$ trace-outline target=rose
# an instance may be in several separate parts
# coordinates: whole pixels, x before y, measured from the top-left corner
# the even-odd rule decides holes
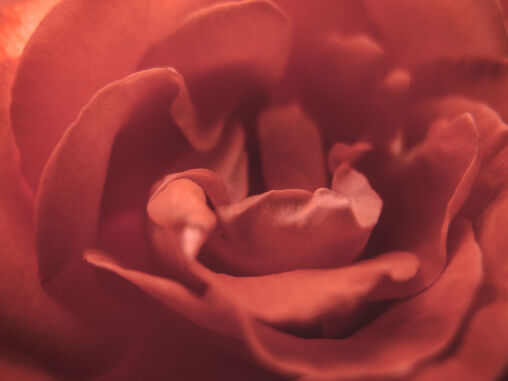
[[[333,2],[245,1],[226,3],[209,1],[101,2],[66,0],[51,10],[34,33],[17,65],[16,56],[30,32],[29,17],[52,2],[8,3],[3,8],[3,95],[2,100],[0,218],[1,229],[2,369],[6,379],[267,379],[271,378],[330,379],[398,378],[494,380],[508,358],[506,287],[506,133],[504,104],[506,36],[496,1]],[[29,186],[20,178],[11,131],[16,139],[22,172]],[[322,165],[326,153],[329,174]],[[35,206],[35,226],[29,223]],[[174,69],[149,69],[169,65]]]

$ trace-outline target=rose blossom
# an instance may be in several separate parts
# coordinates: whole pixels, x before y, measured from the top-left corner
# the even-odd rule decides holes
[[[0,319],[0,378],[8,380],[381,380],[499,380],[508,363],[508,249],[508,111],[508,40],[501,6],[496,0],[343,0],[245,0],[230,2],[207,0],[39,0],[3,2],[0,6]]]

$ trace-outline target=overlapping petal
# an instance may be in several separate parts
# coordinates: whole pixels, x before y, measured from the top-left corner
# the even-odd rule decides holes
[[[43,165],[62,134],[91,96],[104,85],[135,71],[144,54],[155,43],[175,32],[181,20],[194,11],[213,4],[202,0],[190,1],[158,1],[150,2],[126,1],[95,4],[78,0],[66,0],[54,8],[34,34],[22,57],[13,92],[13,102],[11,110],[14,132],[24,159],[22,166],[32,186],[36,185]],[[258,18],[267,22],[266,26],[276,24],[277,38],[265,38],[264,41],[273,42],[270,46],[271,51],[279,52],[283,58],[284,46],[278,46],[275,42],[283,42],[287,23],[279,11],[265,1],[246,1],[237,6],[233,3],[223,6],[229,21],[238,23],[237,15],[231,15],[228,8],[241,9],[257,4]],[[199,33],[200,26],[215,21],[207,17],[195,17],[190,33]],[[236,33],[224,37],[222,42],[228,46],[237,40]],[[227,82],[232,89],[244,84],[245,80]],[[271,60],[268,64],[273,64],[280,71],[281,60]],[[248,64],[256,68],[260,62],[253,60]],[[267,70],[265,61],[261,63],[263,75]],[[228,60],[228,56],[218,55],[218,59]],[[250,40],[241,46],[254,46]],[[45,44],[48,40],[53,41],[50,48]],[[207,60],[200,60],[205,70]],[[276,16],[266,18],[267,13]],[[127,45],[118,41],[130,41]],[[82,15],[93,15],[93,17],[82,17]],[[213,133],[215,141],[218,134]],[[216,66],[221,64],[214,61]]]

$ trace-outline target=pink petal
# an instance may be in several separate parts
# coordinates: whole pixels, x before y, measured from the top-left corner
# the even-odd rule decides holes
[[[69,129],[53,154],[45,170],[36,204],[37,243],[41,276],[46,281],[58,273],[69,259],[94,242],[100,209],[101,196],[105,181],[112,147],[115,137],[133,114],[146,112],[146,102],[163,99],[168,103],[177,96],[181,85],[181,77],[174,71],[166,69],[156,69],[136,74],[107,86],[95,96],[83,111],[78,119]]]
[[[321,187],[313,193],[303,190],[278,190],[250,197],[241,202],[223,206],[216,209],[219,220],[219,228],[215,234],[211,236],[208,249],[203,250],[200,259],[212,269],[237,275],[267,274],[305,268],[318,268],[348,264],[359,254],[366,242],[380,214],[382,202],[377,195],[370,187],[364,176],[345,166],[338,169],[332,190]]]
[[[397,64],[410,65],[431,60],[440,56],[457,57],[471,54],[502,56],[508,52],[508,42],[504,28],[504,22],[502,13],[497,1],[489,0],[478,2],[473,0],[459,3],[452,0],[423,0],[404,1],[392,0],[380,2],[376,0],[368,0],[364,3],[369,13],[378,27],[382,38],[382,45],[386,48],[387,54]]]
[[[46,18],[34,34],[22,57],[13,93],[12,117],[13,126],[23,159],[22,167],[32,186],[37,183],[43,164],[67,127],[92,95],[104,85],[135,71],[148,48],[175,31],[181,19],[196,10],[213,3],[200,0],[139,2],[131,0],[97,5],[81,0],[63,0]],[[254,1],[230,6],[235,10],[258,5],[260,19],[264,20],[263,10],[273,15],[281,13],[267,3]],[[276,15],[265,25],[272,25],[272,20],[284,29],[287,25]],[[117,41],[129,41],[128,46]],[[273,46],[272,51],[281,49]],[[214,22],[205,17],[204,21]],[[50,47],[46,41],[51,41]]]
[[[307,118],[298,105],[281,107],[265,110],[260,116],[258,128],[258,133],[261,155],[261,160],[266,189],[304,189],[310,191],[326,186],[327,180],[324,165],[324,157],[322,143],[319,130],[315,124]]]
[[[508,307],[506,303],[499,302],[486,306],[476,313],[472,321],[466,329],[464,337],[459,342],[457,351],[441,360],[430,364],[423,369],[422,373],[415,377],[415,381],[428,381],[440,379],[472,381],[481,380],[502,380],[501,375],[503,369],[506,365],[506,360],[508,356],[508,326],[506,322],[508,318]]]
[[[363,379],[375,377],[406,376],[420,363],[438,354],[451,343],[482,279],[481,253],[475,242],[471,226],[462,220],[452,236],[452,259],[446,270],[434,285],[419,295],[398,303],[376,320],[351,336],[341,340],[309,340],[283,334],[258,324],[244,325],[246,334],[255,353],[263,359],[267,365],[286,372],[302,374],[301,380],[330,379]]]
[[[416,254],[421,264],[420,270],[416,278],[415,290],[420,290],[431,284],[441,274],[447,259],[446,245],[449,226],[454,217],[466,200],[471,190],[479,168],[478,151],[478,134],[475,122],[470,114],[464,114],[452,120],[440,119],[432,124],[424,140],[410,151],[399,158],[399,164],[379,170],[376,163],[371,162],[372,180],[379,190],[385,204],[383,215],[369,243],[369,252],[377,253],[381,250],[406,250]]]

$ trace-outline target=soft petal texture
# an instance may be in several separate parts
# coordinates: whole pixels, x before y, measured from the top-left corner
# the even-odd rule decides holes
[[[233,277],[226,274],[214,273],[207,274],[208,281],[232,296],[238,304],[266,322],[283,327],[300,327],[313,323],[321,323],[329,314],[340,315],[348,312],[362,302],[401,296],[404,291],[404,283],[413,277],[418,270],[418,262],[413,254],[407,253],[388,253],[372,259],[358,262],[349,266],[335,269],[303,270],[253,277]]]
[[[26,43],[41,20],[47,13],[59,0],[5,0],[0,7],[0,62],[7,58],[12,59],[17,59],[21,54]]]
[[[427,365],[414,381],[430,381],[438,379],[469,381],[484,380],[502,380],[500,371],[505,366],[508,355],[508,326],[506,322],[508,318],[508,303],[494,303],[483,308],[475,314],[458,346],[457,352],[441,361]]]
[[[154,69],[150,71],[138,73],[108,86],[96,95],[82,112],[77,120],[67,131],[64,138],[54,152],[45,170],[36,204],[37,243],[39,263],[42,279],[46,281],[55,276],[68,261],[72,257],[88,246],[94,243],[99,215],[102,192],[106,177],[111,149],[115,138],[129,118],[136,110],[142,109],[144,104],[158,98],[167,99],[168,105],[178,94],[181,84],[181,78],[175,71],[166,69]],[[77,200],[71,196],[75,194],[83,195]]]
[[[441,119],[432,123],[424,140],[403,156],[398,167],[381,169],[380,173],[382,177],[377,179],[376,168],[378,164],[370,162],[374,187],[378,184],[380,194],[385,204],[384,212],[369,244],[371,250],[406,250],[416,254],[421,264],[415,285],[415,289],[421,289],[431,284],[441,273],[446,262],[446,247],[449,225],[465,201],[471,190],[479,168],[478,151],[478,132],[474,121],[470,114],[464,114],[452,120]],[[387,185],[386,178],[387,173],[389,177],[388,188],[382,188]]]
[[[494,0],[457,2],[453,0],[419,0],[403,1],[391,0],[380,2],[376,0],[366,0],[365,4],[368,11],[378,28],[382,37],[382,43],[391,59],[399,64],[413,64],[430,60],[440,56],[482,55],[503,56],[508,52],[508,40],[505,32],[502,12],[498,2]]]
[[[147,213],[156,226],[152,236],[158,242],[157,247],[161,253],[168,251],[177,253],[183,257],[191,260],[195,258],[204,240],[208,234],[217,224],[217,219],[213,211],[208,207],[205,193],[194,181],[183,178],[162,185],[163,189],[155,193],[149,201],[147,207]]]
[[[153,1],[148,2],[128,1],[101,3],[97,4],[79,0],[65,0],[52,11],[34,34],[22,57],[13,93],[13,104],[11,109],[14,131],[22,153],[29,152],[22,166],[32,186],[36,185],[44,162],[64,131],[90,97],[101,87],[134,71],[148,48],[158,41],[174,32],[180,20],[193,11],[214,3],[200,0],[190,1]],[[270,13],[274,8],[265,2],[260,2],[260,16],[263,20],[263,9]],[[287,22],[281,25],[281,18],[271,18],[285,29]],[[45,44],[47,40],[52,40],[51,49]],[[119,44],[118,41],[129,41],[129,44]],[[244,2],[246,7],[253,2]],[[275,46],[272,50],[283,50]],[[259,62],[252,62],[256,68]],[[281,39],[268,39],[275,42]],[[88,18],[81,15],[93,15]]]
[[[263,173],[266,189],[304,189],[310,191],[326,186],[327,181],[324,163],[323,148],[319,130],[315,124],[304,114],[297,104],[279,107],[263,111],[259,118],[258,133]]]
[[[397,304],[376,320],[355,334],[343,340],[310,340],[288,335],[253,320],[236,304],[229,294],[229,290],[223,291],[212,284],[203,295],[196,295],[174,281],[124,268],[100,253],[88,252],[85,257],[93,265],[111,271],[135,284],[168,307],[182,313],[198,324],[229,335],[245,335],[254,351],[267,365],[289,374],[306,374],[310,379],[359,378],[377,375],[382,376],[407,374],[418,363],[443,350],[453,338],[482,278],[481,254],[474,240],[470,225],[462,220],[451,235],[452,259],[444,273],[432,287],[417,296]]]
[[[399,376],[407,375],[421,362],[437,354],[448,346],[456,334],[464,316],[470,305],[482,278],[481,253],[476,243],[469,223],[462,221],[457,225],[452,238],[452,260],[445,271],[433,287],[414,297],[398,303],[377,319],[356,333],[343,340],[307,340],[283,335],[259,326],[246,331],[256,353],[269,364],[277,368],[304,374],[301,380],[338,379],[366,379],[374,377]]]
[[[347,166],[338,169],[331,189],[319,188],[313,193],[303,190],[276,190],[250,197],[241,202],[223,206],[216,209],[219,220],[218,230],[210,239],[200,258],[209,267],[217,271],[238,275],[253,275],[266,274],[303,268],[320,268],[349,263],[360,253],[379,217],[382,203],[378,196],[371,188],[365,177]]]
[[[508,120],[508,113],[506,105],[508,74],[508,60],[504,59],[496,59],[486,56],[468,56],[464,57],[450,58],[445,57],[434,60],[426,64],[420,65],[414,71],[414,82],[410,89],[411,99],[418,100],[423,98],[441,96],[460,96],[486,103],[499,113],[505,121]]]

